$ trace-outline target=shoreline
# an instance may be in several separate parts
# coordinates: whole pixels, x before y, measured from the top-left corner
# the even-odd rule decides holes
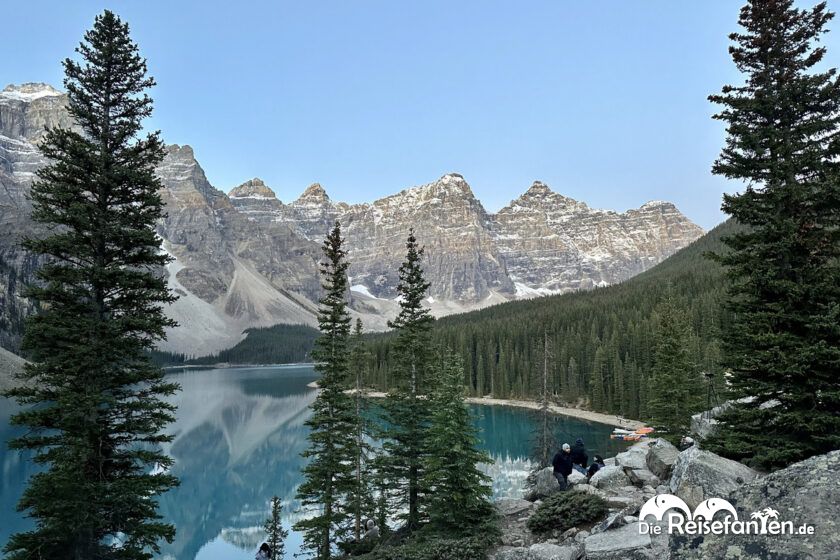
[[[551,404],[548,410],[553,414],[571,417],[577,419],[628,429],[635,429],[646,427],[645,423],[637,420],[627,419],[616,415]],[[489,406],[504,406],[537,410],[541,407],[537,401],[533,401],[514,399],[500,399],[489,397],[468,397],[464,400],[469,404],[473,404]],[[369,391],[365,395],[370,398],[385,398],[387,393],[379,391]],[[306,386],[313,389],[319,389],[317,381],[312,381]]]

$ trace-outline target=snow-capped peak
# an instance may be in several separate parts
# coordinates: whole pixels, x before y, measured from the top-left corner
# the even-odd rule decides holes
[[[653,200],[648,202],[647,202],[640,207],[640,209],[650,209],[664,207],[669,207],[674,205],[670,202],[659,200]]]
[[[11,84],[5,87],[0,93],[0,97],[18,100],[26,102],[30,102],[40,98],[47,97],[61,96],[63,94],[48,84],[42,83],[29,82],[19,85]]]

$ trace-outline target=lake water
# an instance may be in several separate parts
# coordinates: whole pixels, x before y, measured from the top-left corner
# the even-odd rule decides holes
[[[264,537],[260,528],[268,513],[268,500],[275,494],[284,500],[286,526],[297,520],[295,494],[303,461],[299,454],[306,448],[307,429],[304,424],[316,391],[306,386],[317,378],[311,366],[278,366],[187,371],[170,374],[183,388],[172,400],[178,405],[177,419],[169,431],[176,436],[166,451],[176,460],[174,471],[182,484],[160,499],[160,513],[177,527],[177,537],[171,545],[164,545],[164,557],[180,560],[251,560]],[[525,409],[477,405],[472,407],[484,448],[495,461],[485,469],[493,478],[494,496],[520,497],[529,466],[527,459],[533,413]],[[14,508],[34,467],[27,457],[1,446],[0,456],[0,546],[4,546],[11,534],[32,526]],[[613,427],[557,416],[554,427],[557,440],[572,442],[579,436],[585,439],[590,459],[595,452],[610,457],[626,446],[608,438]],[[5,442],[14,434],[8,420],[14,409],[13,403],[0,399],[0,441]],[[300,547],[300,537],[292,532],[287,543],[287,559]]]

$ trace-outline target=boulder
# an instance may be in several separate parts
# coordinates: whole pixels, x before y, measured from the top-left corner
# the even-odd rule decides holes
[[[569,485],[586,484],[586,475],[583,474],[576,470],[573,470],[571,474],[567,477],[567,481]]]
[[[622,510],[637,511],[643,505],[646,500],[645,496],[639,490],[634,487],[621,487],[610,491],[604,498],[609,508],[613,509]]]
[[[570,545],[562,546],[554,544],[544,543],[538,543],[531,546],[528,551],[528,560],[576,560],[580,557],[581,553],[579,546]]]
[[[647,469],[637,469],[625,468],[624,471],[631,483],[640,488],[647,486],[652,487],[658,486],[660,483],[660,478]]]
[[[630,560],[641,559],[648,560],[652,558],[652,541],[649,535],[640,533],[638,522],[624,525],[615,529],[593,534],[586,538],[584,542],[584,552],[587,560]]]
[[[649,439],[635,443],[627,451],[617,454],[615,458],[615,465],[633,469],[647,469],[646,460],[650,443]]]
[[[813,535],[786,534],[746,535],[707,535],[703,538],[671,536],[672,557],[679,559],[736,558],[740,560],[777,559],[824,559],[840,557],[840,462],[840,451],[834,451],[827,454],[813,457],[763,477],[754,479],[735,490],[728,499],[737,510],[739,520],[750,520],[753,512],[762,512],[766,507],[778,511],[777,522],[791,521],[796,531],[805,523],[815,526]]]
[[[699,449],[695,446],[680,453],[674,465],[670,485],[671,493],[681,498],[693,510],[705,499],[717,497],[726,498],[745,483],[755,479],[759,473],[737,462],[719,456],[711,452]]]
[[[646,468],[661,480],[666,480],[670,478],[674,463],[675,463],[679,454],[679,450],[672,444],[665,439],[659,438],[651,443],[646,460]]]
[[[532,484],[526,494],[525,499],[531,501],[541,500],[561,490],[557,480],[554,476],[552,467],[547,467],[535,473],[532,479]],[[571,474],[567,477],[567,481],[570,486],[586,483],[586,476],[577,471],[573,470]]]
[[[620,487],[630,485],[630,480],[624,472],[623,468],[619,466],[605,466],[595,473],[590,480],[590,485],[600,489],[607,489]]]
[[[526,500],[533,501],[545,498],[561,490],[558,482],[554,476],[552,467],[546,467],[533,475],[531,479],[531,484],[525,496]]]

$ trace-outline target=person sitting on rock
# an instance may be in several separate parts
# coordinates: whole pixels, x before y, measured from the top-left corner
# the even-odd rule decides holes
[[[571,450],[571,457],[573,468],[585,476],[587,472],[588,457],[585,451],[585,446],[582,438],[578,438]]]
[[[552,462],[553,468],[553,473],[559,484],[561,490],[565,490],[568,486],[568,477],[571,473],[573,469],[571,455],[571,446],[567,443],[562,444],[562,450],[557,452],[554,457]]]
[[[588,470],[586,474],[587,474],[587,481],[589,481],[592,477],[596,473],[602,468],[605,467],[605,463],[603,459],[600,455],[594,455],[594,462],[590,465]]]

